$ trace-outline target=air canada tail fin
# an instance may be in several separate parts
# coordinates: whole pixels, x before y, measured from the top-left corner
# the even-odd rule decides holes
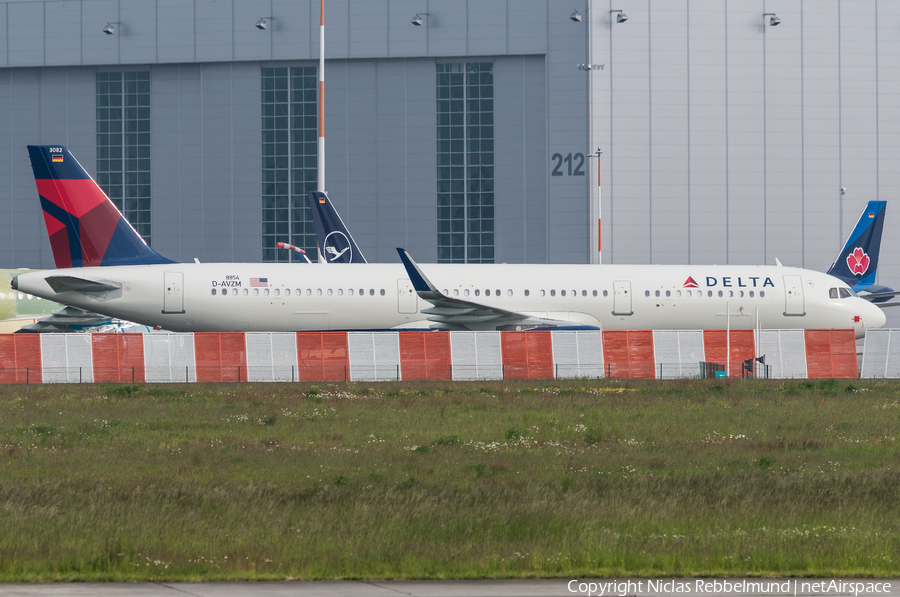
[[[844,281],[856,291],[870,290],[874,287],[880,250],[886,207],[886,201],[870,201],[866,207],[844,246],[833,264],[827,273]]]
[[[313,216],[320,253],[326,263],[367,263],[357,245],[327,196],[324,192],[310,191],[307,196]]]
[[[64,146],[29,146],[28,149],[52,250],[57,268],[175,263],[152,250],[136,232],[102,190]]]

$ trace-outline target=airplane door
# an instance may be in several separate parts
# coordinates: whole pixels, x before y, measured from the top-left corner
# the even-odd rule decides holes
[[[785,296],[785,307],[784,316],[805,316],[804,298],[801,277],[798,275],[783,275]]]
[[[162,314],[176,314],[185,313],[183,301],[183,273],[179,272],[164,272],[164,302]]]
[[[613,315],[620,315],[629,316],[633,314],[632,308],[631,287],[630,281],[614,281],[614,302]]]
[[[398,313],[411,314],[418,312],[417,299],[417,295],[409,279],[397,279],[398,305]]]

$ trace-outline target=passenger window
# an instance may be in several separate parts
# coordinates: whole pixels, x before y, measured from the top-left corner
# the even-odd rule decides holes
[[[380,289],[380,294],[381,296],[385,296],[386,293],[385,289]]]
[[[540,292],[541,297],[542,297],[546,296],[546,292],[543,288]]]
[[[655,296],[658,297],[660,297],[660,291],[658,290],[655,291]]]
[[[530,291],[527,289],[524,290],[524,294],[527,298],[530,294]]]
[[[649,297],[650,296],[650,292],[651,291],[647,290],[645,292],[645,297]]]
[[[306,289],[306,294],[307,296],[311,296],[312,292],[312,289]]]
[[[246,288],[243,289],[243,294],[244,296],[248,296],[249,292],[250,291]]]
[[[475,291],[475,295],[476,297],[480,295],[480,289],[476,289]],[[487,291],[485,292],[489,294],[489,291]]]
[[[254,288],[253,291],[254,296],[258,296],[259,294],[259,290],[258,288]]]
[[[754,291],[750,290],[752,291],[749,291],[749,297],[754,297]]]
[[[587,292],[586,290],[582,290],[582,296],[585,297],[587,296]]]
[[[453,296],[455,297],[459,295],[459,293],[458,289],[454,289],[453,292]]]
[[[728,295],[729,297],[733,297],[734,295],[733,291],[728,291]]]
[[[497,289],[495,291],[495,296],[500,296],[500,291],[501,290]]]
[[[849,298],[851,297],[851,293],[847,289],[843,287],[839,289],[841,298]]]
[[[364,296],[365,292],[364,289],[359,289],[359,296]]]
[[[374,289],[370,289],[369,294],[370,296],[374,296],[375,292],[374,293]]]
[[[551,289],[550,293],[551,297],[553,297],[557,294],[556,293],[555,289]]]
[[[344,295],[343,294],[343,289],[338,289],[337,291],[337,295],[340,296]]]
[[[743,297],[744,295],[744,291],[739,291],[739,297]]]
[[[211,293],[214,297],[217,293],[217,290],[214,288],[211,289]]]
[[[353,296],[354,295],[354,291],[351,287],[349,290],[348,288],[348,294],[349,296]]]
[[[491,292],[490,289],[486,289],[485,291],[485,295],[487,296],[491,296]],[[476,292],[476,297],[477,295],[477,290]]]
[[[665,293],[666,297],[671,297],[671,291],[667,290]]]
[[[719,290],[718,293],[718,297],[723,297],[724,295],[723,291]]]
[[[274,294],[275,296],[279,296],[280,294],[280,289],[274,289]]]
[[[561,290],[561,296],[566,296],[566,292],[565,290]]]
[[[510,297],[514,296],[513,295],[513,291],[510,289],[508,289],[507,294]]]
[[[285,289],[285,294],[286,296],[290,296],[291,294],[291,290],[289,289]]]
[[[318,296],[322,296],[323,292],[322,293],[322,289],[317,289],[316,291],[316,295]]]
[[[328,290],[327,288],[327,296],[332,296],[333,294],[333,290],[329,288]]]
[[[271,293],[270,292],[268,288],[265,288],[264,291],[263,290],[265,296],[267,296]]]
[[[693,296],[692,295],[692,291],[691,290],[687,290],[686,292],[686,296],[689,297]]]
[[[764,291],[760,291],[760,296],[761,298],[765,296],[765,292]]]
[[[708,297],[712,297],[713,295],[713,291],[709,290],[707,295]]]
[[[232,290],[232,294],[233,296],[237,296],[238,292],[237,288],[233,288]]]
[[[470,293],[469,290],[470,289],[464,289],[464,296],[468,297]]]
[[[607,297],[608,296],[608,292],[607,290],[603,290],[603,293],[602,293],[604,297]]]

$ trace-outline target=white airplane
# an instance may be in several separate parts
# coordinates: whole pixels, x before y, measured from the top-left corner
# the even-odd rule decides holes
[[[867,329],[884,327],[885,317],[880,308],[858,297],[845,282],[821,272],[783,266],[430,264],[421,268],[400,248],[402,264],[348,263],[341,267],[300,267],[287,263],[179,263],[166,259],[147,246],[65,147],[59,146],[28,146],[57,269],[26,273],[12,280],[13,289],[108,316],[175,331],[269,331],[423,329],[466,330],[571,329],[641,330],[658,329],[808,329],[852,328],[859,339]]]

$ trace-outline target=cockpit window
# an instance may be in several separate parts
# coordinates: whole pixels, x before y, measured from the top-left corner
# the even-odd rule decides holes
[[[843,287],[839,289],[841,298],[849,298],[852,296],[850,291],[848,290],[850,289],[844,288]]]
[[[838,289],[836,288],[830,288],[829,291],[829,298],[833,299],[837,299],[838,297]]]

